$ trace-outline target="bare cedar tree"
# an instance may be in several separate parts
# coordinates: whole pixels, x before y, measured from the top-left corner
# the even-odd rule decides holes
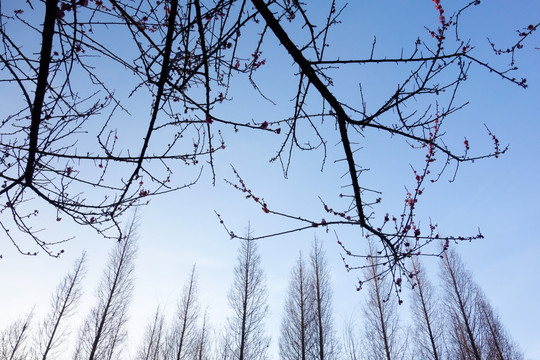
[[[211,345],[210,340],[210,334],[208,322],[207,311],[205,311],[202,319],[202,323],[198,331],[195,346],[195,353],[192,358],[195,360],[206,360],[210,359],[210,355],[211,351],[210,346]]]
[[[279,350],[280,358],[284,360],[306,360],[311,359],[310,354],[310,350],[315,347],[316,336],[313,332],[314,326],[313,297],[310,282],[309,270],[306,265],[301,252],[297,261],[291,272],[288,290],[282,317],[279,341]]]
[[[324,252],[318,239],[315,239],[310,255],[310,289],[309,294],[313,297],[311,310],[313,313],[312,331],[315,339],[313,348],[309,349],[313,359],[322,360],[333,360],[339,358],[339,347],[334,328],[332,301],[332,290],[330,277]]]
[[[362,336],[361,332],[358,328],[356,321],[351,317],[346,321],[342,331],[343,337],[342,335],[343,350],[342,352],[344,360],[359,360],[363,359],[363,352],[361,340]]]
[[[282,318],[280,338],[279,342],[280,354],[281,359],[300,360],[313,359],[324,360],[337,359],[339,348],[334,329],[332,307],[332,292],[326,260],[320,242],[315,238],[309,258],[309,265],[305,264],[301,253],[290,275],[289,288]]]
[[[411,306],[411,310],[413,326],[412,337],[412,345],[414,353],[422,359],[444,360],[446,357],[444,353],[444,330],[440,304],[436,295],[435,290],[429,280],[423,267],[418,258],[415,257],[411,259],[411,267],[413,276],[412,280],[413,288],[411,292],[412,297]]]
[[[57,288],[51,300],[51,310],[40,326],[38,337],[38,344],[39,358],[43,360],[48,359],[62,358],[62,354],[68,349],[62,347],[68,336],[68,330],[66,322],[75,310],[82,293],[81,282],[85,273],[86,254],[84,252],[81,257],[76,261],[73,269],[62,281]]]
[[[141,343],[135,359],[138,360],[160,360],[164,358],[163,356],[165,348],[165,319],[160,307],[158,307],[151,322],[147,326]]]
[[[520,349],[503,327],[499,318],[489,303],[481,289],[474,281],[470,272],[466,270],[461,259],[454,249],[449,249],[443,253],[441,264],[441,277],[443,281],[446,303],[450,337],[448,343],[451,358],[462,359],[473,359],[520,360],[524,357]]]
[[[523,360],[524,356],[519,347],[504,328],[499,316],[495,312],[483,293],[479,293],[477,297],[478,304],[477,308],[480,314],[482,325],[482,332],[485,340],[486,354],[486,359],[507,360]]]
[[[445,305],[447,309],[445,312],[447,317],[446,322],[449,326],[447,343],[449,347],[449,357],[457,359],[468,359],[483,360],[482,352],[481,323],[477,309],[477,300],[478,290],[477,285],[473,282],[471,274],[465,268],[460,258],[453,249],[448,249],[442,253],[441,268],[441,276],[444,293]]]
[[[117,242],[109,255],[109,259],[96,292],[96,303],[90,312],[81,329],[75,354],[75,360],[104,360],[119,359],[121,348],[126,339],[127,333],[126,325],[127,319],[127,309],[131,299],[133,287],[133,279],[134,261],[137,249],[136,242],[135,220],[133,219],[124,233],[124,237]]]
[[[237,263],[234,269],[233,285],[228,295],[229,304],[233,311],[232,315],[228,319],[225,334],[224,352],[227,359],[244,360],[268,360],[268,349],[270,342],[270,337],[266,333],[264,320],[268,312],[266,279],[261,264],[261,258],[257,251],[257,243],[251,239],[250,229],[248,228],[246,237],[248,240],[241,241],[241,245],[238,252]]]
[[[385,258],[377,256],[377,252],[370,248],[371,255],[368,259],[370,266],[365,270],[366,274],[366,278],[371,279],[367,284],[367,300],[364,306],[364,325],[365,329],[363,345],[363,351],[367,359],[372,360],[396,360],[404,359],[406,354],[406,342],[403,336],[400,326],[397,305],[397,298],[391,295],[392,287],[392,283],[389,278],[378,275],[382,272],[383,265],[378,262]]]
[[[30,347],[28,343],[28,339],[30,332],[30,325],[33,315],[32,311],[25,316],[15,321],[0,333],[0,359],[5,360],[27,360],[30,356]]]
[[[189,279],[184,287],[170,331],[167,341],[167,360],[179,360],[192,359],[196,353],[197,336],[198,328],[197,330],[200,308],[198,298],[196,266],[194,264]]]

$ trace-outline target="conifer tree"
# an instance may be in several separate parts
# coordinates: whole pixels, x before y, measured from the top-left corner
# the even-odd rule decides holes
[[[291,273],[286,301],[282,319],[279,345],[281,358],[289,360],[304,360],[309,359],[324,360],[339,359],[339,346],[336,336],[333,321],[332,292],[330,277],[324,252],[319,241],[315,238],[307,266],[304,261],[301,253]]]
[[[449,334],[449,358],[481,360],[485,359],[508,360],[520,360],[524,358],[519,348],[503,327],[499,318],[489,303],[484,293],[474,281],[471,274],[465,267],[461,259],[454,249],[449,249],[443,253],[441,263],[441,277],[443,281],[447,317],[450,328],[447,330]]]
[[[13,360],[26,360],[30,355],[28,340],[30,333],[30,327],[33,315],[33,310],[26,315],[15,321],[0,333],[0,359]]]
[[[289,283],[289,287],[285,303],[281,324],[281,329],[279,341],[279,348],[280,358],[284,360],[305,360],[310,359],[310,349],[314,348],[315,337],[313,333],[314,314],[312,310],[314,306],[309,283],[309,273],[302,255],[302,253],[300,253],[297,261],[291,272]]]
[[[381,275],[384,265],[378,262],[383,258],[377,256],[372,244],[370,243],[370,255],[368,258],[369,266],[365,268],[367,278],[372,280],[367,282],[367,300],[364,306],[364,324],[365,330],[363,342],[365,355],[368,360],[396,360],[405,358],[407,341],[403,337],[403,333],[399,323],[398,306],[396,298],[391,292],[392,286],[391,280]]]
[[[411,307],[413,326],[413,347],[416,354],[423,359],[444,360],[444,353],[443,324],[440,309],[440,305],[437,299],[434,288],[427,277],[422,265],[417,257],[411,260],[411,268],[413,276],[413,283]]]
[[[476,298],[478,291],[476,284],[473,281],[470,273],[466,271],[460,258],[453,249],[448,249],[442,254],[441,269],[441,277],[443,286],[446,309],[447,322],[450,326],[449,333],[449,357],[459,359],[467,359],[482,360],[482,352],[480,332],[480,320],[476,307]]]
[[[224,358],[239,360],[268,360],[268,349],[270,342],[270,337],[266,335],[264,320],[268,313],[267,298],[267,292],[265,276],[261,266],[261,258],[257,251],[256,241],[250,240],[251,236],[249,227],[247,233],[247,240],[242,241],[237,258],[237,263],[234,269],[234,275],[233,284],[228,297],[233,313],[228,319],[224,345]]]
[[[77,306],[82,293],[81,282],[85,272],[86,253],[83,253],[81,257],[76,260],[73,270],[67,274],[57,288],[51,300],[51,310],[40,326],[38,337],[39,358],[43,360],[48,359],[58,358],[62,352],[67,349],[62,349],[62,344],[66,341],[68,333],[65,323],[74,312]]]
[[[96,293],[96,303],[91,310],[80,331],[77,347],[75,353],[75,360],[115,360],[120,358],[120,349],[126,340],[127,334],[126,324],[127,320],[127,309],[132,297],[134,261],[137,249],[136,245],[135,220],[132,220],[123,238],[116,244],[111,253]]]
[[[330,277],[324,252],[318,239],[314,240],[310,256],[310,281],[311,289],[310,293],[313,298],[312,305],[313,303],[313,324],[314,328],[313,332],[315,340],[314,347],[311,352],[314,354],[313,358],[319,360],[329,360],[338,359],[339,355],[339,345],[335,333],[333,319],[332,296],[332,289],[330,281]]]
[[[162,360],[164,353],[165,319],[160,307],[158,307],[151,322],[147,326],[144,334],[143,339],[136,356],[136,360]]]
[[[199,310],[197,283],[196,267],[194,264],[190,276],[190,277],[184,288],[178,305],[177,312],[168,340],[167,359],[176,360],[192,359],[196,353],[197,331],[200,309]]]

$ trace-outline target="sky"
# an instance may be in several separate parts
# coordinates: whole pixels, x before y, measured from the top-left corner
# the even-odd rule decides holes
[[[448,142],[461,144],[465,135],[474,151],[489,150],[491,145],[485,130],[485,124],[510,149],[502,157],[460,165],[455,181],[451,182],[452,172],[447,172],[441,181],[427,187],[425,196],[418,206],[419,220],[436,222],[443,234],[474,234],[480,229],[485,238],[455,246],[512,336],[524,351],[526,359],[540,359],[540,321],[538,277],[540,273],[540,239],[535,230],[539,207],[540,162],[536,157],[540,152],[538,112],[540,93],[540,60],[539,39],[536,35],[517,56],[519,77],[526,77],[529,87],[525,90],[504,81],[483,69],[473,66],[469,77],[460,90],[457,100],[470,103],[447,122]],[[286,179],[278,162],[270,162],[283,138],[242,130],[238,133],[223,130],[227,148],[215,155],[216,184],[212,185],[209,169],[205,166],[201,179],[190,188],[153,199],[138,211],[139,250],[136,261],[135,288],[130,310],[130,339],[135,345],[158,304],[172,313],[193,264],[197,264],[201,305],[208,306],[211,326],[218,333],[229,313],[227,300],[239,243],[229,238],[215,214],[219,213],[230,229],[241,234],[249,223],[256,236],[288,229],[292,223],[268,215],[223,180],[234,181],[233,166],[256,195],[264,198],[270,208],[317,219],[327,216],[318,197],[331,204],[342,205],[339,195],[345,183],[339,146],[329,140],[328,157],[323,167],[321,151],[295,153]],[[90,229],[74,227],[66,223],[57,231],[77,236],[65,246],[65,253],[58,260],[42,254],[36,257],[19,256],[6,239],[0,237],[0,310],[0,329],[34,307],[36,314],[42,314],[56,285],[71,268],[74,260],[86,249],[88,257],[88,273],[84,282],[85,295],[75,319],[82,318],[92,304],[92,296],[114,241],[102,238]],[[322,241],[331,271],[334,294],[335,324],[339,330],[350,316],[358,316],[364,295],[354,289],[360,275],[344,271],[337,238],[361,249],[366,241],[356,229],[344,228],[318,229],[258,240],[269,293],[269,313],[267,327],[273,339],[271,353],[276,356],[280,319],[291,269],[301,251],[307,255],[315,236]],[[329,38],[328,58],[368,55],[375,35],[377,43],[374,54],[380,56],[399,56],[401,49],[409,49],[418,36],[426,38],[425,26],[436,27],[437,14],[431,1],[424,0],[414,4],[389,1],[351,1]],[[255,78],[265,96],[276,100],[277,106],[261,99],[244,79],[237,79],[233,101],[223,106],[223,115],[260,122],[290,115],[292,110],[287,100],[294,96],[294,66],[272,37],[268,36],[269,46],[262,52],[268,63],[258,71]],[[380,214],[403,203],[404,183],[412,186],[410,166],[422,163],[423,155],[413,151],[406,145],[385,135],[367,131],[360,145],[365,167],[370,169],[363,178],[365,186],[383,190]],[[538,22],[540,4],[535,0],[524,0],[518,3],[499,0],[484,2],[465,15],[459,27],[474,39],[476,54],[488,56],[492,65],[506,66],[509,59],[492,55],[486,37],[505,47],[517,38],[516,30]],[[388,86],[407,69],[402,66],[374,67],[351,67],[335,73],[333,91],[344,99],[359,101],[358,84],[361,80],[367,104],[376,104],[389,93]],[[126,129],[128,120],[134,127],[143,120],[147,110],[132,103],[132,118],[120,114],[116,120],[120,129]],[[432,281],[437,282],[437,265],[433,260],[425,259]],[[405,321],[408,313],[406,298],[400,310]],[[179,168],[177,173],[191,177],[192,169]],[[113,74],[119,77],[118,93],[130,91],[121,86],[121,75]],[[43,223],[48,227],[57,228],[58,224]],[[11,4],[2,3],[4,12]],[[137,134],[124,134],[135,139]],[[0,99],[2,106],[10,102]],[[315,5],[313,12],[322,11]]]

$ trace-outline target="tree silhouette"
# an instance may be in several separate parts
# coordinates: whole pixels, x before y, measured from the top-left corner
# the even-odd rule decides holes
[[[196,342],[195,354],[193,358],[196,360],[205,360],[210,358],[211,349],[210,332],[207,313],[205,310],[200,328],[197,335]]]
[[[184,288],[179,302],[176,316],[169,335],[168,342],[167,355],[166,359],[177,360],[190,359],[194,357],[197,352],[198,323],[200,310],[200,306],[198,302],[197,277],[196,268],[194,264],[191,272],[190,277]]]
[[[96,303],[92,308],[81,328],[75,352],[75,359],[79,360],[112,359],[118,358],[119,351],[126,341],[127,333],[126,325],[127,319],[127,309],[132,297],[134,261],[137,249],[136,242],[136,225],[133,219],[122,240],[118,242],[110,253],[108,262],[96,292]]]
[[[339,345],[336,336],[334,327],[332,299],[333,293],[326,257],[319,240],[315,239],[313,243],[310,255],[311,274],[311,286],[310,293],[313,298],[313,304],[314,320],[313,322],[315,342],[312,351],[314,359],[323,360],[339,359]]]
[[[484,69],[514,85],[526,87],[526,79],[516,76],[516,56],[540,24],[524,24],[514,44],[500,49],[493,43],[493,54],[510,56],[510,66],[497,68],[490,65],[489,56],[475,52],[475,45],[457,24],[481,1],[460,2],[453,13],[445,12],[440,0],[434,0],[433,21],[425,18],[427,31],[415,38],[395,56],[377,53],[376,40],[362,52],[345,53],[350,44],[330,48],[332,30],[338,26],[346,7],[335,0],[320,3],[283,0],[179,1],[135,2],[128,0],[90,1],[47,0],[43,2],[11,2],[1,7],[0,54],[2,92],[18,96],[1,114],[0,131],[1,226],[7,239],[23,254],[37,254],[36,248],[54,256],[60,255],[62,240],[52,240],[37,230],[43,216],[91,227],[105,236],[122,238],[120,221],[128,208],[142,204],[151,197],[187,187],[199,179],[203,162],[209,165],[211,182],[215,182],[215,153],[226,148],[225,130],[257,131],[268,135],[269,142],[276,141],[277,153],[272,159],[281,162],[286,175],[295,151],[322,150],[325,164],[328,142],[339,144],[339,154],[332,159],[343,165],[344,180],[335,181],[344,191],[339,199],[326,199],[320,207],[324,217],[313,217],[274,208],[247,187],[242,179],[234,185],[266,213],[296,221],[296,226],[261,236],[270,236],[317,227],[355,227],[360,235],[377,240],[374,247],[388,259],[381,272],[395,281],[410,273],[405,263],[411,253],[433,253],[425,245],[441,237],[433,224],[421,226],[415,217],[417,204],[429,183],[438,181],[447,169],[488,157],[499,157],[506,149],[488,128],[486,136],[493,141],[493,148],[473,153],[467,137],[460,146],[447,142],[446,125],[464,104],[457,101],[461,83],[474,74],[471,68]],[[378,189],[369,189],[361,180],[367,169],[359,150],[365,137],[406,144],[415,150],[422,165],[412,168],[410,179],[400,179],[408,188],[399,199],[403,205],[400,213],[386,215]],[[263,94],[256,73],[270,61],[283,59],[295,65],[287,70],[290,80],[283,86],[296,91],[288,116],[271,118],[265,112],[246,116],[227,113],[224,106],[234,99],[237,81],[248,79],[260,101],[274,101]],[[340,87],[332,81],[338,75],[354,76],[354,69],[361,66],[392,68],[399,65],[403,72],[377,101],[368,101],[360,76],[353,89]],[[356,260],[369,254],[350,251],[351,244],[342,244],[351,269],[358,267]],[[448,240],[469,240],[483,236],[479,233],[447,236]],[[146,113],[130,114],[132,105],[145,106]],[[179,164],[189,165],[191,171],[177,171]],[[24,238],[37,244],[28,250]],[[122,73],[121,83],[117,82],[112,73]],[[351,101],[349,93],[360,93]],[[267,60],[262,53],[276,58]]]
[[[271,340],[266,334],[264,321],[268,311],[267,306],[267,291],[264,274],[261,264],[260,256],[257,252],[257,245],[254,240],[242,241],[238,253],[237,262],[235,266],[233,284],[228,296],[230,306],[234,312],[228,319],[225,335],[224,352],[223,359],[254,360],[268,360],[268,347]],[[247,238],[250,239],[250,228],[247,232]]]
[[[451,249],[442,255],[441,266],[441,278],[445,296],[446,314],[449,327],[448,331],[449,335],[448,339],[449,355],[453,358],[476,359],[523,359],[523,355],[501,325],[500,321],[480,288],[472,279],[472,275],[465,267],[461,259],[455,250]]]
[[[33,314],[32,311],[26,315],[15,321],[0,333],[0,358],[12,360],[23,360],[28,358],[31,354],[28,342],[28,338],[30,331],[30,326]]]
[[[520,349],[505,329],[500,319],[482,292],[480,288],[478,288],[479,293],[477,297],[478,307],[482,321],[482,335],[486,340],[486,358],[502,360],[506,359],[511,360],[523,360],[524,356]]]
[[[429,280],[419,259],[413,258],[411,261],[411,268],[414,274],[413,279],[412,302],[411,302],[413,326],[412,336],[414,340],[414,345],[415,353],[419,354],[423,359],[429,359],[440,360],[445,358],[444,353],[444,340],[443,336],[444,332],[443,320],[440,309],[440,303],[435,293],[435,289]]]
[[[165,321],[164,316],[160,308],[158,307],[151,322],[146,327],[144,335],[135,359],[138,360],[158,360],[164,358],[163,354],[165,351]]]
[[[373,254],[369,259],[370,263],[370,268],[365,269],[366,277],[371,279],[367,285],[367,297],[364,307],[364,353],[367,359],[374,360],[380,360],[405,359],[408,344],[407,339],[403,337],[403,330],[400,325],[398,309],[396,305],[399,300],[391,295],[392,284],[389,279],[380,275],[381,271],[378,257],[371,248],[370,252]]]
[[[326,359],[330,360],[339,358],[339,346],[334,327],[332,301],[332,288],[325,254],[318,239],[315,239],[309,256],[309,264],[305,263],[301,253],[291,273],[288,292],[286,296],[285,305],[282,318],[279,343],[280,355],[282,359],[298,360],[315,359],[322,360]]]
[[[453,249],[446,252],[442,255],[441,270],[441,276],[445,292],[446,304],[448,308],[446,312],[448,318],[447,322],[450,324],[451,346],[449,356],[459,358],[482,359],[482,350],[480,332],[480,320],[479,315],[475,309],[476,304],[477,288],[476,284],[472,281],[472,277],[470,273],[466,271],[459,257]]]
[[[57,288],[51,300],[51,310],[45,319],[41,324],[39,332],[39,351],[41,360],[60,358],[59,354],[67,350],[60,348],[67,338],[68,332],[65,326],[70,316],[74,313],[82,294],[81,281],[85,274],[86,253],[82,253],[84,254],[76,261],[72,272],[67,274]]]
[[[288,291],[286,295],[285,306],[283,312],[280,331],[279,346],[280,358],[290,360],[305,360],[310,359],[310,349],[314,348],[315,334],[313,333],[314,325],[313,298],[310,284],[309,269],[306,265],[301,252],[296,263],[291,272]]]

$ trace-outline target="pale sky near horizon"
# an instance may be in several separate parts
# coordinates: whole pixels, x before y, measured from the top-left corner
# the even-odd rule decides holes
[[[540,292],[538,284],[540,273],[540,237],[534,230],[539,211],[540,155],[540,70],[540,49],[540,38],[537,34],[517,56],[518,75],[526,78],[530,88],[523,90],[478,67],[471,67],[470,78],[463,85],[457,100],[471,103],[448,120],[449,141],[461,143],[466,135],[473,150],[491,148],[484,124],[505,144],[509,144],[509,151],[498,159],[489,159],[460,166],[456,180],[450,184],[451,170],[439,182],[429,186],[418,207],[419,220],[426,222],[430,218],[439,225],[442,234],[474,234],[480,227],[485,239],[455,245],[466,265],[513,337],[530,360],[540,359]],[[227,298],[239,243],[227,236],[214,212],[219,212],[230,228],[241,233],[250,221],[255,236],[286,229],[290,224],[267,214],[222,180],[235,180],[229,165],[234,166],[251,189],[274,209],[315,218],[328,217],[318,197],[334,204],[343,184],[341,164],[334,162],[342,155],[335,143],[328,143],[329,156],[321,173],[321,152],[295,154],[288,177],[284,179],[279,162],[268,163],[279,145],[279,136],[270,142],[265,135],[242,131],[225,133],[227,149],[216,154],[217,185],[212,186],[209,169],[205,168],[202,178],[191,188],[153,199],[139,211],[139,251],[136,262],[134,295],[130,310],[130,354],[134,354],[137,342],[158,305],[172,312],[193,264],[197,264],[201,305],[209,308],[209,322],[218,333],[229,312]],[[113,241],[101,238],[89,229],[66,226],[66,230],[78,236],[65,246],[66,252],[60,259],[20,256],[3,236],[0,240],[0,330],[35,306],[36,316],[46,310],[52,291],[84,249],[88,254],[88,273],[84,282],[85,296],[75,319],[85,317]],[[366,247],[358,230],[345,228],[317,229],[258,241],[269,292],[269,315],[267,327],[272,339],[271,353],[276,360],[281,312],[291,270],[301,250],[307,256],[315,235],[322,241],[330,267],[334,290],[335,326],[339,331],[349,317],[358,315],[364,296],[355,290],[358,274],[345,272],[336,238],[358,247]],[[377,38],[376,55],[398,56],[401,50],[410,48],[418,36],[426,39],[424,25],[436,26],[438,16],[430,0],[422,0],[413,6],[404,2],[351,0],[340,25],[335,26],[326,57],[332,58],[333,50],[345,55],[369,53],[374,34]],[[462,19],[462,31],[472,35],[479,54],[484,54],[498,66],[508,61],[490,54],[486,36],[505,47],[517,38],[516,30],[538,22],[540,2],[533,0],[514,1],[483,1]],[[367,132],[361,153],[371,171],[364,176],[366,183],[386,189],[381,198],[392,206],[402,199],[410,170],[407,158],[412,153],[401,141]],[[262,55],[268,62],[256,75],[265,96],[281,99],[294,94],[295,89],[285,88],[287,77],[295,71],[281,47],[269,47]],[[392,81],[401,67],[389,67],[388,73],[369,74],[370,69],[351,67],[347,75],[336,75],[333,90],[347,99],[357,97],[357,78],[366,77],[366,98],[377,103],[378,95],[389,93],[376,82]],[[229,114],[258,122],[276,119],[293,110],[278,108],[258,98],[255,92],[239,92],[226,110]],[[433,259],[424,259],[432,280],[437,281],[438,267]],[[405,295],[405,304],[399,308],[406,322],[409,300]],[[417,165],[423,161],[423,154],[417,154],[409,162]],[[5,90],[0,86],[0,119]],[[178,173],[191,171],[180,166]],[[251,86],[246,81],[239,88]],[[384,207],[375,210],[384,214]]]

